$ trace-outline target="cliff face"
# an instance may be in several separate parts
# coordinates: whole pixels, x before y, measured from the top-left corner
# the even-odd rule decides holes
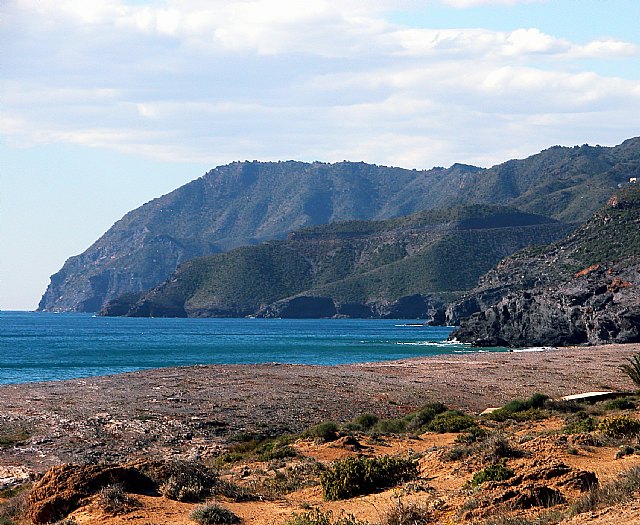
[[[460,328],[450,336],[461,341],[483,346],[503,345],[512,346],[590,344],[640,342],[640,187],[630,186],[617,194],[585,224],[565,239],[543,249],[526,250],[503,261],[482,279],[479,287],[447,309],[448,322],[473,313],[468,319],[461,319]]]
[[[640,343],[640,258],[627,258],[622,262],[596,266],[581,273],[562,283],[509,294],[494,305],[470,318],[452,336],[463,342],[471,342],[479,346],[562,346],[579,344]]]
[[[274,241],[193,260],[184,264],[164,283],[141,296],[132,296],[126,316],[198,316],[329,317],[336,316],[425,318],[437,323],[443,320],[444,300],[472,287],[480,275],[505,256],[524,246],[560,238],[574,227],[544,217],[496,206],[472,206],[430,211],[384,221],[353,221],[309,228],[293,232],[286,241]],[[109,303],[101,313],[121,316],[126,309],[126,298]]]
[[[39,305],[42,311],[96,311],[108,301],[126,293],[142,292],[162,282],[182,263],[194,258],[272,239],[284,238],[288,232],[307,226],[352,219],[382,219],[410,214],[416,211],[461,204],[487,203],[516,206],[520,209],[570,222],[585,220],[600,205],[618,184],[637,174],[640,164],[640,139],[632,139],[614,148],[581,146],[573,148],[553,147],[527,159],[507,162],[489,169],[483,169],[457,164],[448,169],[439,168],[421,171],[345,162],[335,164],[290,162],[271,163],[239,162],[216,168],[198,179],[127,214],[82,254],[70,258],[59,272],[55,274]]]

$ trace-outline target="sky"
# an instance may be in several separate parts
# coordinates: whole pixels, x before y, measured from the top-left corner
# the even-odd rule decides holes
[[[421,169],[461,162],[486,167],[514,158],[523,158],[553,145],[615,145],[640,133],[640,1],[628,0],[224,0],[0,0],[0,310],[34,310],[52,275],[71,256],[82,252],[126,212],[197,177],[216,166],[237,160],[357,161]]]

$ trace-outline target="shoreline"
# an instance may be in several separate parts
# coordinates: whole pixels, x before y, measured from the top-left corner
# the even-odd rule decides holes
[[[22,431],[28,437],[12,447],[0,450],[0,465],[24,465],[37,472],[60,463],[120,462],[141,457],[204,457],[215,455],[228,440],[240,434],[260,436],[300,432],[312,425],[327,420],[348,421],[365,412],[372,412],[381,417],[397,417],[430,402],[443,402],[451,407],[477,413],[515,398],[525,398],[538,391],[554,397],[595,390],[629,390],[634,386],[619,368],[628,356],[640,351],[640,344],[556,348],[533,352],[484,352],[417,357],[391,361],[328,366],[271,364],[253,365],[204,365],[144,370],[120,374],[50,382],[0,385],[0,422],[7,431]]]

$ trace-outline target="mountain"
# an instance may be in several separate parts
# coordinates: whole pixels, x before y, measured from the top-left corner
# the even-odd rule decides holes
[[[616,187],[640,171],[640,137],[612,148],[583,146],[570,148],[555,146],[523,160],[514,160],[486,169],[461,164],[421,171],[348,162],[332,164],[293,162],[238,162],[216,168],[190,183],[127,214],[83,253],[67,260],[60,271],[53,275],[39,305],[40,311],[96,311],[108,301],[126,293],[138,293],[155,286],[168,277],[180,263],[198,257],[272,239],[283,239],[290,232],[299,228],[338,221],[382,219],[406,215],[417,211],[464,204],[493,204],[515,206],[526,212],[546,215],[566,222],[583,221],[601,205]]]
[[[291,233],[285,241],[273,241],[192,260],[181,265],[168,280],[145,294],[122,297],[108,304],[102,313],[110,315],[151,316],[201,316],[330,317],[336,315],[355,317],[431,317],[433,321],[444,309],[443,299],[457,295],[475,284],[479,276],[504,257],[523,247],[542,240],[555,240],[566,234],[573,226],[540,216],[498,206],[477,205],[427,211],[400,218],[381,221],[351,221],[307,228]]]
[[[478,345],[500,345],[515,346],[589,344],[640,342],[640,186],[632,185],[618,192],[586,223],[564,239],[544,248],[526,249],[506,259],[482,278],[480,285],[448,311],[450,318],[455,310],[461,317],[475,307],[478,312],[461,321],[461,326],[451,337]]]

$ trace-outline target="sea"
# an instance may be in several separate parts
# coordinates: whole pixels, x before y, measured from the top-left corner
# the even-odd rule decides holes
[[[0,311],[0,384],[6,384],[69,379],[112,374],[154,368],[211,364],[243,364],[276,363],[329,365],[402,359],[430,355],[474,352],[478,350],[466,345],[446,341],[452,328],[423,326],[414,320],[315,319],[214,319],[100,317],[89,314],[20,312]],[[503,347],[483,350],[506,351]]]

